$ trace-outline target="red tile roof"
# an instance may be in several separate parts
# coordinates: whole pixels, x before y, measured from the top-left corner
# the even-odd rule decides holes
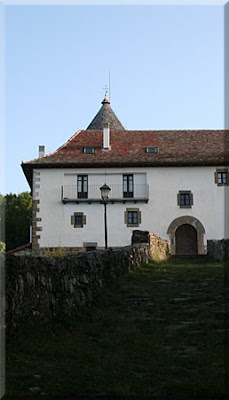
[[[102,150],[103,133],[102,130],[85,130],[76,132],[66,143],[54,152],[43,157],[22,163],[22,168],[31,187],[32,183],[32,168],[51,168],[64,167],[69,168],[73,167],[85,168],[92,167],[96,168],[101,167],[138,167],[149,166],[153,167],[164,166],[171,166],[226,165],[229,161],[229,130],[203,130],[163,131],[147,131],[111,130],[110,137],[111,150]],[[83,147],[95,147],[95,154],[83,154]],[[146,153],[145,148],[149,146],[157,147],[158,153]]]

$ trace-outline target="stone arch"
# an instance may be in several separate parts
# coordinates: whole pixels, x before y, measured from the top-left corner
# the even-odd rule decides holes
[[[204,237],[205,231],[204,227],[200,221],[196,218],[191,216],[182,216],[177,218],[172,221],[168,228],[167,233],[169,235],[170,241],[171,250],[171,254],[174,255],[176,254],[176,248],[175,235],[177,228],[181,226],[182,225],[187,224],[192,226],[196,229],[197,233],[197,239],[198,255],[205,254],[204,245]]]

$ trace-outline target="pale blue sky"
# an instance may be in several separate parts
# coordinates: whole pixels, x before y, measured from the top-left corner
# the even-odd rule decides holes
[[[45,145],[47,153],[53,151],[67,140],[76,130],[85,129],[99,109],[104,95],[103,89],[108,82],[109,68],[111,72],[111,103],[112,107],[126,129],[223,129],[224,118],[223,111],[224,94],[223,89],[223,45],[223,6],[78,6],[52,6],[7,6],[5,10],[5,35],[6,143],[6,176],[5,191],[18,193],[30,189],[20,167],[21,162],[37,157],[39,144]]]

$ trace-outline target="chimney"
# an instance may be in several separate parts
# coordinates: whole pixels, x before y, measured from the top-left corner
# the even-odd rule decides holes
[[[110,130],[109,123],[104,123],[103,128],[103,149],[105,150],[109,150],[111,149],[110,144]]]
[[[45,146],[43,145],[39,145],[39,158],[44,157],[45,153]]]

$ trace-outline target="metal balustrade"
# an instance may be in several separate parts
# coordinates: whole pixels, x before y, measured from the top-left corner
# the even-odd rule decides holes
[[[72,202],[101,202],[101,196],[100,187],[103,185],[88,185],[88,193],[78,193],[77,185],[63,185],[61,192],[62,199],[61,199],[63,203]],[[148,184],[135,184],[133,193],[127,193],[123,192],[123,185],[116,185],[108,184],[111,189],[109,196],[109,202],[138,201],[148,201],[149,195],[149,191]]]

